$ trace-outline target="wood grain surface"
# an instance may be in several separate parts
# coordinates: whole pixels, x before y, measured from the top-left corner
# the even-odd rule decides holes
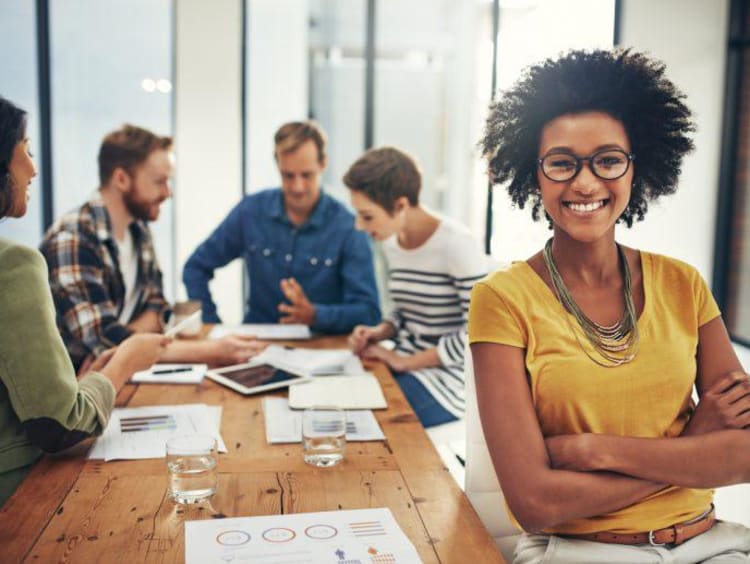
[[[200,403],[223,406],[221,433],[229,452],[218,456],[218,493],[207,503],[185,506],[174,503],[167,495],[166,467],[163,459],[106,462],[85,459],[91,439],[58,456],[44,456],[0,512],[0,559],[3,563],[22,562],[175,562],[184,563],[184,522],[189,520],[382,507],[389,508],[425,563],[500,563],[504,561],[465,495],[451,477],[391,374],[381,362],[367,367],[378,376],[388,403],[388,409],[374,411],[387,440],[348,443],[344,462],[332,468],[320,469],[303,463],[301,444],[267,445],[261,395],[245,397],[206,379],[201,385],[128,385],[118,393],[117,406]],[[329,348],[346,346],[344,337],[326,337],[295,344],[308,347]]]

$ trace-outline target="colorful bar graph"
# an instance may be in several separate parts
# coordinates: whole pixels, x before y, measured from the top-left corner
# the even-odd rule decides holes
[[[132,417],[124,418],[120,419],[120,430],[122,433],[131,432],[156,431],[169,430],[175,430],[177,425],[173,415],[153,415],[155,416]]]

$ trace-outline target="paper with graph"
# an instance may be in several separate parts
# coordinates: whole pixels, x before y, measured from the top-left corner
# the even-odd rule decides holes
[[[300,564],[304,563],[327,564],[417,564],[422,562],[415,548],[398,525],[389,509],[377,508],[265,516],[189,521],[185,523],[185,564],[203,564],[209,562],[251,562],[255,564]]]
[[[287,398],[267,397],[263,401],[266,431],[266,439],[269,444],[282,443],[299,443],[302,439],[302,412],[290,409]],[[358,441],[364,441],[385,440],[385,436],[371,410],[346,410],[347,421],[346,438],[347,442]]]
[[[219,452],[228,452],[219,433],[221,414],[221,407],[202,404],[189,404],[187,405],[169,405],[114,409],[104,433],[97,440],[89,454],[89,458],[108,460],[161,458],[165,456],[165,445],[167,440],[174,436],[197,434],[210,435],[216,437]]]

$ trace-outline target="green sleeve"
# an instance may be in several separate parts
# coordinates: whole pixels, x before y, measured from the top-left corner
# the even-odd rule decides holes
[[[115,391],[110,381],[99,373],[91,373],[78,381],[56,325],[54,307],[47,279],[47,266],[39,251],[13,244],[0,251],[0,287],[2,291],[0,298],[0,377],[7,390],[12,407],[21,422],[36,420],[59,424],[64,431],[75,432],[78,437],[100,433],[107,422],[114,404]]]

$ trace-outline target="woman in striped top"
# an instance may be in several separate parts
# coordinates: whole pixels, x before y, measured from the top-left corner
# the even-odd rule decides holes
[[[382,360],[391,368],[399,384],[423,425],[429,427],[453,421],[463,416],[465,403],[463,369],[467,314],[471,287],[487,273],[487,260],[478,243],[466,228],[451,220],[434,215],[419,204],[421,177],[417,164],[411,157],[395,148],[385,147],[368,151],[350,167],[343,179],[350,191],[351,202],[356,212],[356,228],[367,232],[377,241],[381,241],[388,266],[388,285],[393,305],[393,311],[377,326],[356,326],[349,339],[352,350],[364,357]],[[377,343],[392,338],[397,345],[391,350]]]

